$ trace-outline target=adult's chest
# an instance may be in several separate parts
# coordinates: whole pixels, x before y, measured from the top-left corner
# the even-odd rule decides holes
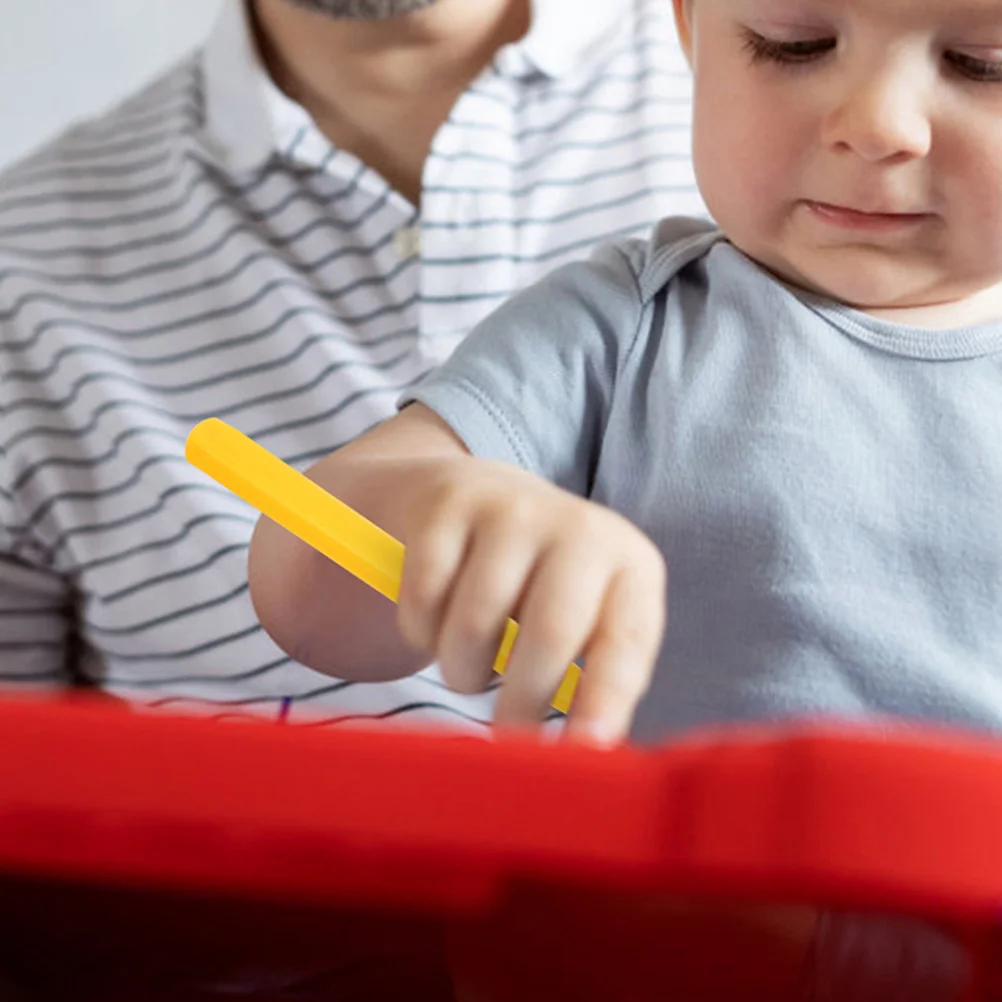
[[[20,521],[14,528],[23,557],[54,568],[74,584],[86,642],[106,664],[150,677],[151,663],[184,659],[188,671],[222,660],[252,666],[278,653],[264,647],[246,592],[246,552],[255,513],[186,464],[183,441],[197,421],[220,415],[301,468],[392,413],[396,396],[428,368],[415,336],[412,285],[402,271],[395,286],[374,281],[333,261],[320,265],[305,242],[277,254],[273,243],[241,231],[223,253],[195,264],[173,265],[163,257],[154,283],[124,278],[87,302],[44,289],[22,321],[24,335],[5,348],[5,444]],[[149,261],[121,273],[150,271]]]

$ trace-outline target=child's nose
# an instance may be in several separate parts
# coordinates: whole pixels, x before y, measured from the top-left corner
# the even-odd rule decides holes
[[[921,85],[917,85],[914,76],[886,65],[881,73],[856,84],[846,91],[825,122],[823,140],[832,149],[850,150],[869,162],[904,161],[921,158],[929,153],[932,136],[931,122],[925,109]]]

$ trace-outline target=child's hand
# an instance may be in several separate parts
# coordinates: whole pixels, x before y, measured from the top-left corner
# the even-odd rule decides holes
[[[465,457],[431,462],[408,487],[408,506],[402,527],[407,550],[399,600],[399,625],[405,640],[438,660],[446,682],[460,692],[482,691],[488,684],[508,616],[517,619],[521,629],[506,670],[495,718],[501,725],[526,725],[541,721],[570,661],[581,658],[587,662],[570,715],[570,731],[608,742],[626,736],[636,707],[649,685],[664,630],[666,576],[663,558],[652,542],[626,519],[598,505],[573,496],[532,475],[501,464]]]

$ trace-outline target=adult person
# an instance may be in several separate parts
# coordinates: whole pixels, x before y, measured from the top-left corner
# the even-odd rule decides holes
[[[247,592],[246,553],[255,513],[185,463],[182,443],[198,419],[219,415],[302,468],[391,414],[399,394],[447,356],[471,327],[513,291],[613,235],[642,234],[658,216],[701,209],[691,174],[688,75],[664,0],[225,0],[219,23],[203,49],[107,115],[77,127],[9,171],[0,183],[0,682],[43,686],[84,681],[123,698],[177,709],[215,704],[214,712],[338,720],[377,717],[435,724],[487,722],[492,698],[451,695],[431,671],[401,682],[362,685],[324,679],[289,659],[260,629]]]

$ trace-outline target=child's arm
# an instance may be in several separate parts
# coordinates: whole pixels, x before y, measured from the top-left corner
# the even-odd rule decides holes
[[[296,660],[324,673],[360,681],[382,681],[408,676],[429,664],[428,656],[405,643],[396,626],[397,611],[391,602],[264,516],[256,526],[249,553],[250,594],[262,625],[280,647]],[[414,467],[428,462],[469,457],[467,450],[447,426],[426,408],[412,407],[312,466],[306,475],[391,534],[403,539],[402,513],[406,511],[408,490],[414,486]]]
[[[447,425],[419,403],[316,465],[309,474],[321,485],[404,542],[407,550],[398,608],[269,521],[261,520],[251,545],[251,594],[265,630],[298,661],[339,677],[370,681],[399,677],[439,660],[445,681],[462,692],[486,687],[507,616],[520,621],[520,636],[508,666],[495,717],[499,723],[526,724],[541,720],[570,660],[583,656],[588,662],[571,715],[571,727],[611,741],[625,735],[652,672],[663,632],[665,575],[662,556],[641,532],[616,513],[566,492],[514,466],[472,458]]]

